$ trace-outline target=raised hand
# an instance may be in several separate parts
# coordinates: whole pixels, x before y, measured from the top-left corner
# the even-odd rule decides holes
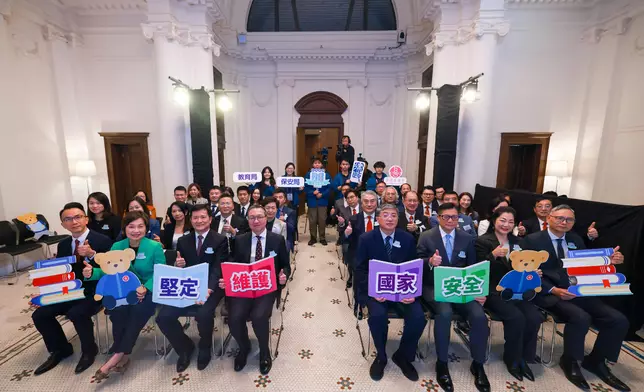
[[[526,233],[526,228],[524,227],[522,222],[519,222],[518,228],[518,232],[519,236],[524,236]]]
[[[95,252],[93,250],[89,244],[88,240],[85,240],[83,244],[79,245],[78,250],[78,254],[83,257],[89,257],[93,256]]]
[[[175,266],[181,268],[185,267],[186,263],[184,258],[181,256],[180,252],[177,252],[177,257],[175,261]]]
[[[92,275],[93,269],[92,265],[85,260],[83,261],[85,265],[85,266],[82,271],[83,276],[85,279],[89,279]]]
[[[147,292],[147,288],[145,286],[141,285],[136,290],[138,300],[141,301],[144,299]]]
[[[345,224],[345,218],[340,215],[337,216],[337,217],[339,225],[341,226]]]
[[[352,233],[352,228],[350,222],[345,230],[345,236],[349,237]]]
[[[508,250],[501,245],[500,245],[492,251],[492,254],[496,257],[504,257],[507,255],[508,251]]]
[[[572,293],[571,293],[566,289],[565,289],[554,287],[550,293],[558,297],[563,300],[570,300],[576,297],[576,295]]]
[[[610,255],[611,263],[614,264],[621,264],[624,262],[624,258],[623,254],[619,251],[620,247],[621,246],[618,246],[614,248],[614,253],[611,257]]]
[[[440,266],[442,262],[442,258],[440,255],[438,250],[436,250],[434,255],[429,259],[429,263],[433,266]]]
[[[599,237],[598,230],[594,227],[596,226],[596,222],[592,222],[588,229],[587,234],[588,238],[592,240],[593,240]]]

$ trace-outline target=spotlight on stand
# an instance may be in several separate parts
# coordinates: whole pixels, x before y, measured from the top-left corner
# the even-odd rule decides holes
[[[429,93],[424,92],[420,92],[422,93],[419,93],[416,99],[415,104],[417,109],[423,111],[421,110],[426,110],[430,105],[430,100]]]
[[[189,104],[190,100],[190,93],[188,89],[182,86],[176,86],[174,87],[173,98],[174,102],[182,106],[186,106]]]
[[[229,97],[225,94],[224,94],[217,100],[216,105],[220,111],[225,112],[229,112],[232,108],[232,103]]]
[[[478,81],[476,80],[463,86],[461,100],[467,103],[472,103],[479,99],[480,93],[478,90]]]

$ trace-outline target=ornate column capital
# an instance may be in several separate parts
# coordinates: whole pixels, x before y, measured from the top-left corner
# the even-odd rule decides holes
[[[214,40],[214,36],[210,29],[197,26],[183,26],[173,22],[150,22],[141,24],[143,36],[150,41],[157,39],[164,39],[170,42],[176,42],[185,46],[199,46],[206,51],[210,51],[216,56],[220,56],[220,45],[216,44]]]
[[[347,87],[350,88],[357,87],[355,86],[363,87],[363,88],[368,86],[368,80],[367,78],[364,78],[360,79],[348,79],[347,82]]]
[[[278,88],[283,85],[286,86],[293,88],[295,85],[295,79],[291,78],[276,77],[274,80],[274,86]]]
[[[46,41],[60,41],[68,44],[73,47],[78,47],[83,45],[84,43],[82,35],[74,32],[66,31],[52,24],[48,23],[42,28],[43,36]]]

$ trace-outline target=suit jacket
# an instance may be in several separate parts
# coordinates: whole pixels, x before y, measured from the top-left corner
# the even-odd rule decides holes
[[[237,235],[243,234],[249,232],[250,230],[248,223],[246,219],[238,215],[232,214],[229,219],[229,223],[233,228],[237,229]],[[221,215],[212,218],[211,229],[216,232],[218,230],[221,219]]]
[[[347,204],[346,208],[344,204],[345,200],[346,199],[342,198],[337,200],[336,200],[334,205],[335,213],[336,216],[341,216],[346,219],[345,220],[350,218],[352,216],[352,212],[350,207]]]
[[[270,223],[272,223],[271,228],[271,232],[282,236],[285,240],[286,242],[287,238],[287,228],[286,223],[276,218]]]
[[[295,239],[295,233],[297,229],[297,211],[288,207],[289,206],[284,205],[278,209],[277,213],[276,218],[282,217],[282,214],[286,215],[286,221],[285,219],[287,234],[287,247],[292,250]]]
[[[418,227],[416,231],[408,233],[412,234],[416,242],[417,242],[421,234],[426,231],[430,229],[430,225],[428,219],[423,213],[416,210],[414,217],[414,221]],[[399,214],[398,223],[397,227],[407,232],[407,224],[409,223],[406,217],[406,213],[404,209]]]
[[[242,217],[247,220],[248,210],[252,205],[253,203],[251,202],[246,208],[243,215],[241,213],[241,205],[237,203],[235,205],[234,210],[234,214],[238,216]]]
[[[208,208],[211,210],[213,219],[214,221],[214,218],[220,215],[220,212],[218,208],[218,205],[214,205],[213,203],[209,201],[208,204]]]
[[[521,243],[522,248],[528,250],[546,250],[549,254],[548,260],[539,267],[543,271],[542,282],[543,289],[542,294],[547,294],[554,287],[567,289],[570,285],[568,273],[563,267],[563,263],[559,258],[552,242],[548,230],[543,230],[526,236]],[[586,247],[581,237],[571,231],[565,234],[565,240],[570,250],[572,244],[578,249],[585,249]]]
[[[432,216],[436,215],[438,207],[439,207],[438,202],[435,198],[430,204],[431,205],[431,209],[430,211],[432,215]],[[423,216],[424,214],[424,205],[421,199],[420,201],[416,211],[419,211]]]
[[[226,261],[229,258],[227,237],[218,233],[211,229],[206,236],[203,241],[201,252],[197,255],[197,240],[194,232],[180,238],[177,243],[177,251],[186,260],[186,267],[193,266],[202,263],[209,263],[209,278],[208,287],[212,290],[217,290],[219,280],[222,276],[221,267],[221,263]]]
[[[466,215],[459,213],[459,228],[474,237],[477,237],[477,231],[475,230],[472,218]],[[430,224],[431,228],[439,226],[438,217],[435,215],[433,215],[430,220]]]
[[[264,257],[269,257],[271,251],[277,253],[274,259],[275,265],[276,277],[279,278],[279,272],[283,270],[288,279],[291,273],[289,255],[284,237],[267,230],[266,235],[266,244],[264,250]],[[235,243],[232,260],[233,262],[250,264],[251,260],[251,254],[253,231],[235,237]]]
[[[173,249],[172,244],[172,242],[176,225],[171,223],[167,225],[164,225],[164,229],[162,233],[161,239],[163,245],[166,250],[171,250]],[[191,230],[185,230],[184,228],[184,235],[191,232]]]
[[[380,228],[378,227],[360,237],[356,259],[355,285],[356,289],[356,299],[362,306],[366,305],[368,294],[369,260],[374,259],[399,264],[416,259],[416,250],[414,237],[405,230],[396,229],[393,235],[393,242],[399,242],[400,246],[396,247],[392,245],[392,252],[390,258],[386,251]]]
[[[509,257],[495,257],[492,253],[500,244],[494,232],[490,233],[487,233],[477,238],[475,244],[477,262],[488,260],[490,261],[490,281],[489,285],[490,289],[490,294],[495,294],[500,295],[500,292],[496,292],[496,287],[506,273],[513,270]],[[508,234],[508,239],[510,247],[510,252],[514,250],[520,250],[519,243],[520,239],[512,234]]]
[[[113,242],[111,238],[107,236],[94,231],[91,229],[86,238],[92,249],[98,253],[103,253],[110,250]],[[84,293],[87,298],[93,299],[97,282],[84,280],[82,272],[85,266],[83,262],[77,262],[72,265],[72,271],[75,275],[76,279],[83,280]],[[72,246],[73,237],[68,237],[57,244],[57,257],[65,257],[73,255]],[[94,261],[93,259],[88,259],[89,263],[95,268],[101,268]]]
[[[430,266],[429,259],[438,251],[443,260],[441,265],[455,267],[465,267],[476,263],[477,262],[474,244],[475,238],[466,232],[457,229],[452,232],[456,235],[453,241],[453,246],[452,259],[448,261],[447,253],[444,246],[439,227],[436,227],[420,235],[417,247],[417,257],[424,259],[423,284],[427,286],[433,286],[433,267]]]
[[[520,222],[521,223],[522,223],[525,228],[526,232],[525,234],[526,236],[530,234],[542,231],[542,227],[540,225],[537,216],[533,216],[528,219]]]
[[[361,235],[364,234],[366,229],[364,219],[365,219],[365,215],[363,211],[362,211],[350,217],[348,223],[339,228],[339,235],[344,238],[345,241],[348,240],[348,249],[347,256],[349,260],[350,266],[355,267],[354,263],[356,254],[358,247],[358,242]],[[344,232],[349,223],[352,228],[352,234],[347,237],[344,236]],[[375,224],[375,218],[374,221],[374,230],[377,226]]]
[[[121,232],[121,218],[117,215],[113,214],[101,221],[96,221],[96,220],[88,222],[87,226],[90,230],[108,237],[113,241],[117,240]]]

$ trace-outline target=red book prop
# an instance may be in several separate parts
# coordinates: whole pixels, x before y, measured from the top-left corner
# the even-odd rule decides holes
[[[278,285],[273,257],[269,257],[250,264],[244,263],[221,263],[222,271],[225,284],[225,290],[226,296],[232,297],[251,298],[257,298],[276,291]]]

